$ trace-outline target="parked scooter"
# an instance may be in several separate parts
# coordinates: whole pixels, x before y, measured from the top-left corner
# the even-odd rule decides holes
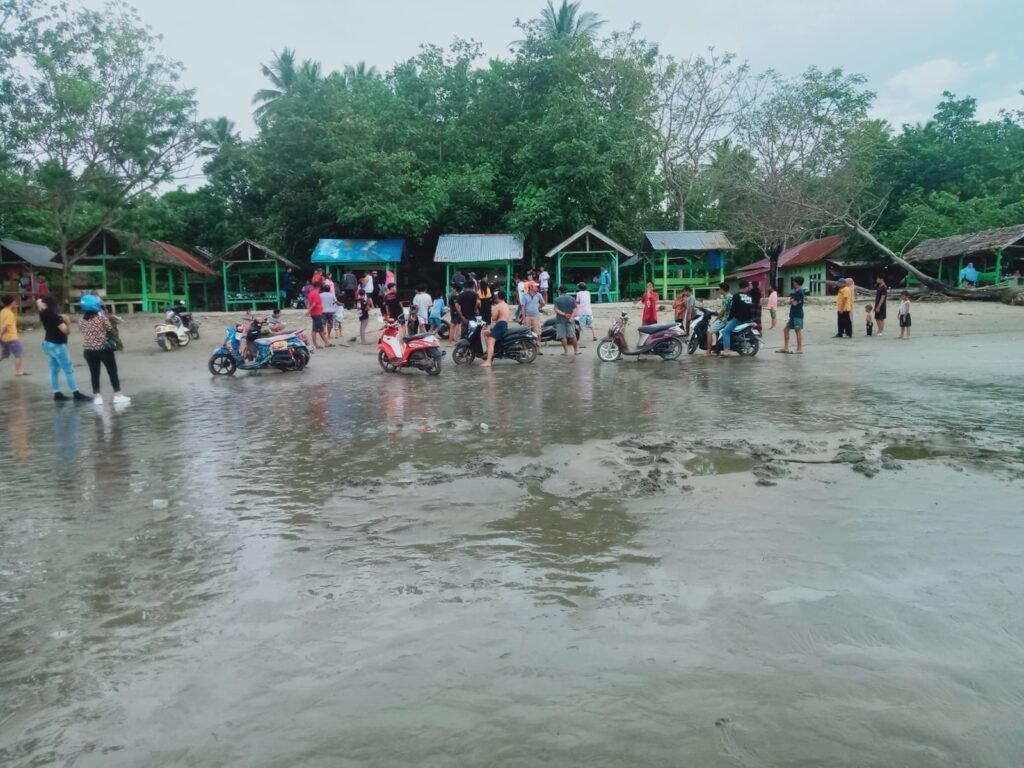
[[[549,318],[542,324],[540,339],[542,343],[556,340],[556,328],[557,318]],[[575,333],[577,341],[580,337],[580,325],[578,320],[575,320]]]
[[[393,320],[387,322],[378,343],[378,361],[382,369],[387,372],[397,372],[404,368],[416,368],[424,371],[429,375],[440,375],[442,359],[445,353],[433,332],[428,332],[410,335],[403,340],[400,335],[401,321]]]
[[[302,330],[266,337],[259,337],[257,324],[256,336],[248,335],[251,354],[243,355],[240,348],[242,338],[246,338],[246,327],[240,323],[233,328],[228,328],[224,344],[213,352],[208,364],[211,374],[215,376],[232,375],[238,370],[255,370],[265,368],[275,368],[283,372],[292,370],[299,371],[305,368],[311,358],[311,345]]]
[[[605,362],[614,362],[625,356],[659,355],[663,360],[673,360],[678,358],[683,350],[683,330],[678,322],[639,326],[638,331],[642,334],[648,334],[636,349],[631,349],[625,337],[625,327],[628,322],[628,315],[623,311],[612,326],[605,338],[598,343],[597,352],[599,359]]]
[[[505,336],[495,342],[494,359],[507,359],[514,360],[518,363],[533,363],[538,355],[536,334],[528,328],[519,326],[510,326]],[[468,335],[458,341],[453,350],[452,359],[458,365],[470,365],[478,358],[483,360],[487,357],[485,341],[482,333],[484,325],[478,317],[475,321],[470,322]]]
[[[176,324],[168,318],[164,322],[155,326],[156,342],[164,351],[168,351],[181,347],[187,346],[192,338],[186,325]],[[168,311],[166,315],[171,316],[174,312]]]
[[[193,313],[188,311],[184,302],[179,300],[165,312],[165,317],[168,321],[178,325],[182,325],[186,327],[192,339],[197,340],[200,338],[199,329],[199,322],[194,319]]]
[[[760,346],[760,333],[755,323],[751,322],[737,326],[731,334],[731,349],[742,356],[756,356]],[[702,307],[696,307],[701,316],[691,324],[691,335],[687,348],[688,354],[693,354],[699,349],[707,350],[707,334],[711,323],[716,316],[714,312]],[[717,332],[713,340],[712,351],[720,353],[723,349],[721,332]]]

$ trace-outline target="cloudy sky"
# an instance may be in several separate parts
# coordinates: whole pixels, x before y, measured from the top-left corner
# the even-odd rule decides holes
[[[633,22],[664,51],[681,57],[711,47],[735,52],[757,69],[774,68],[785,74],[797,74],[808,66],[840,67],[867,75],[878,96],[876,111],[896,125],[927,119],[944,90],[978,98],[982,116],[994,116],[1000,108],[1024,108],[1024,6],[1017,0],[701,0],[584,0],[583,6],[607,20],[606,30],[627,28]],[[196,88],[203,117],[229,116],[248,135],[252,130],[250,98],[264,83],[258,65],[286,46],[296,48],[300,57],[319,60],[327,71],[363,60],[382,70],[416,53],[420,43],[448,44],[455,36],[479,40],[489,55],[501,55],[518,35],[513,26],[515,19],[535,17],[544,0],[204,0],[131,0],[147,23],[164,36],[166,52],[187,65],[186,84]]]

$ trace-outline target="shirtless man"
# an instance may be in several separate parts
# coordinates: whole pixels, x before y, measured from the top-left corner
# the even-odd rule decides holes
[[[511,314],[510,308],[506,302],[504,291],[499,290],[494,292],[491,310],[491,325],[484,329],[487,353],[487,358],[482,367],[491,367],[496,341],[502,339],[506,335]]]

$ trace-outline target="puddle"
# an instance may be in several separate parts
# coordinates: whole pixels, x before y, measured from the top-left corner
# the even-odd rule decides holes
[[[947,457],[949,453],[940,449],[917,445],[905,445],[892,445],[888,446],[882,450],[883,456],[902,461],[907,461],[922,460]]]
[[[697,475],[720,475],[745,472],[750,471],[759,464],[758,460],[750,456],[722,450],[708,450],[699,453],[684,463],[687,470]]]

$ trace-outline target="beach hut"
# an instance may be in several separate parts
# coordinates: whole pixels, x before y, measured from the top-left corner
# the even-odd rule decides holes
[[[398,266],[404,254],[404,239],[381,240],[359,239],[320,239],[311,256],[311,263],[320,265],[335,266],[336,277],[345,268],[367,272],[379,270],[381,279],[388,270],[394,272],[396,284],[398,280]],[[379,287],[382,280],[376,282]]]
[[[255,308],[261,305],[279,308],[283,307],[286,297],[282,289],[283,273],[289,269],[298,270],[297,266],[267,247],[248,239],[244,239],[226,249],[216,256],[211,264],[220,266],[223,283],[224,311],[232,311],[237,308]]]
[[[512,269],[514,263],[522,261],[524,253],[524,245],[522,239],[510,234],[450,234],[440,236],[435,252],[434,263],[445,264],[445,292],[452,283],[455,271],[478,271],[480,276],[494,282],[491,287],[497,287],[496,283],[500,280],[504,280],[504,290],[507,297],[512,289]]]
[[[69,259],[71,283],[71,293],[67,300],[69,304],[76,305],[83,292],[95,292],[118,311],[130,312],[154,312],[177,301],[190,302],[189,272],[212,277],[216,273],[199,259],[174,245],[105,228],[97,228],[69,243]]]
[[[24,311],[31,308],[36,296],[40,294],[41,278],[45,287],[46,280],[53,281],[49,278],[43,278],[42,271],[60,270],[60,265],[53,262],[54,252],[45,246],[4,238],[0,243],[0,292],[19,297],[19,310]]]
[[[629,267],[639,263],[643,268],[640,283],[631,283],[629,289],[631,294],[640,295],[649,281],[654,283],[663,300],[671,300],[679,290],[686,286],[692,287],[695,295],[709,295],[724,280],[726,252],[735,249],[723,231],[680,231],[645,231],[645,248],[649,250],[630,262]]]
[[[596,295],[601,267],[606,267],[611,275],[610,297],[612,301],[618,301],[621,293],[619,276],[620,270],[620,257],[626,261],[634,256],[632,251],[622,246],[589,224],[547,252],[544,257],[547,262],[554,260],[555,270],[555,287],[583,282],[587,284],[587,289]]]
[[[792,284],[792,280],[798,276],[804,278],[804,290],[807,295],[825,295],[830,292],[828,284],[842,275],[842,267],[837,255],[844,243],[844,238],[837,235],[808,241],[782,252],[779,257],[778,280],[784,291]]]
[[[970,263],[978,272],[977,285],[995,284],[1017,276],[1024,267],[1024,224],[967,234],[926,240],[907,253],[906,260],[922,271],[949,285],[957,285],[960,281],[960,272]],[[916,280],[908,276],[908,284],[916,284]]]

